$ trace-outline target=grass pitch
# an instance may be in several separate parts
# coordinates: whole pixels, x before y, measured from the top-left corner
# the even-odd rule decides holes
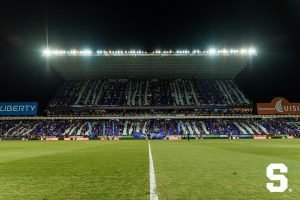
[[[0,199],[117,199],[149,199],[149,168],[148,141],[55,141],[51,142],[41,141],[0,141]],[[151,141],[151,147],[154,164],[158,194],[159,199],[250,199],[260,199],[265,200],[272,199],[300,199],[300,140],[241,140],[237,141],[221,140],[196,140],[194,141]],[[270,182],[266,176],[266,167],[271,163],[284,163],[289,170],[286,176],[289,180],[289,189],[283,193],[270,193],[266,188],[266,183]]]
[[[202,141],[190,141],[170,142],[158,141],[151,143],[157,181],[158,192],[161,199],[226,199],[230,200],[235,199],[275,200],[282,199],[300,199],[300,140],[241,140],[237,141],[223,140],[206,140]],[[286,176],[289,180],[289,187],[292,191],[287,191],[283,193],[270,193],[266,188],[266,183],[270,182],[266,176],[266,167],[271,163],[283,163],[288,167],[289,171]]]
[[[55,199],[66,199],[70,200],[81,199],[147,199],[149,195],[148,150],[147,141],[126,141],[122,142],[110,141],[57,141],[47,142],[43,141],[13,142],[10,141],[6,142],[2,141],[0,144],[0,199],[4,199],[8,200],[12,199],[37,199],[42,200]]]

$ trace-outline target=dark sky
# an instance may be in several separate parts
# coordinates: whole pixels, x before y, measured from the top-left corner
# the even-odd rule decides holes
[[[300,51],[300,0],[267,1],[247,0],[216,1],[212,0],[198,1],[103,1],[14,1],[1,1],[0,14],[0,48],[1,52],[0,75],[0,101],[10,100],[15,101],[38,101],[45,104],[53,94],[63,80],[51,67],[47,67],[40,55],[40,51],[47,45],[47,34],[49,46],[67,49],[88,47],[94,49],[128,49],[132,48],[148,50],[161,49],[196,48],[205,49],[210,46],[221,47],[239,47],[245,45],[254,45],[260,52],[256,60],[239,75],[236,80],[249,96],[255,100],[270,99],[275,96],[284,96],[293,101],[300,101],[299,89],[300,67],[299,63]]]

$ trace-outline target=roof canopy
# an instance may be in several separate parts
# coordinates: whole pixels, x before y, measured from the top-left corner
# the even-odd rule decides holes
[[[148,79],[190,78],[207,79],[233,79],[253,58],[253,56],[245,55],[195,55],[189,54],[177,55],[172,54],[164,55],[151,54],[147,55],[111,55],[101,56],[97,55],[83,56],[62,56],[48,57],[48,62],[67,80],[78,80],[108,78],[125,78]]]

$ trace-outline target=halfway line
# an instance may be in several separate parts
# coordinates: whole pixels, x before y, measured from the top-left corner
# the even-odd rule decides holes
[[[155,175],[154,170],[154,166],[152,156],[151,150],[150,141],[148,141],[149,153],[149,169],[150,185],[150,200],[158,200],[158,196],[157,191]]]

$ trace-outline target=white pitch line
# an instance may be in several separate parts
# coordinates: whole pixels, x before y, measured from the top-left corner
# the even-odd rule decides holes
[[[156,181],[155,177],[154,166],[152,156],[151,150],[150,141],[148,141],[149,153],[149,169],[150,185],[150,200],[158,200],[158,196],[157,192]]]

